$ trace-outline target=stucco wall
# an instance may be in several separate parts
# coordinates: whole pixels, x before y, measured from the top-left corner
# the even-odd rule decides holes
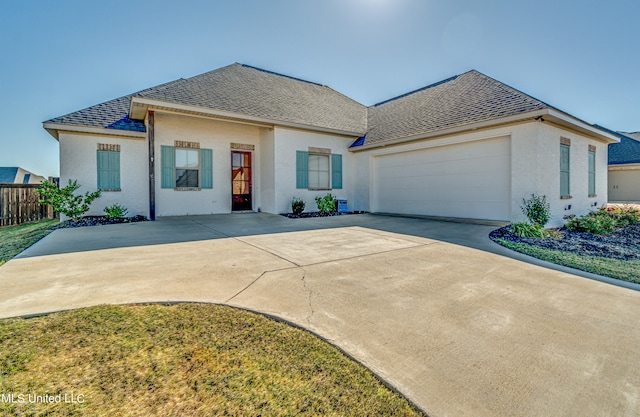
[[[545,195],[550,203],[552,217],[548,226],[555,227],[564,224],[563,216],[569,214],[582,215],[595,208],[592,204],[603,205],[607,200],[607,145],[578,133],[561,128],[545,122],[530,122],[510,125],[467,133],[378,148],[355,153],[356,167],[355,202],[358,209],[371,210],[371,181],[375,167],[372,162],[376,156],[475,141],[509,136],[511,144],[511,221],[524,221],[525,218],[521,211],[522,199],[527,198],[532,194]],[[560,137],[571,138],[571,199],[565,200],[560,198],[560,176],[559,169]],[[588,145],[596,146],[596,197],[588,197]]]
[[[131,139],[113,136],[106,136],[60,132],[59,136],[60,152],[60,186],[67,186],[69,179],[77,180],[81,187],[76,193],[83,194],[88,191],[95,191],[97,187],[97,147],[99,143],[120,145],[120,179],[121,191],[103,191],[100,198],[94,201],[87,215],[104,215],[103,208],[117,203],[128,209],[128,215],[149,215],[148,198],[148,176],[147,147],[145,139]]]
[[[628,165],[616,165],[609,167],[608,176],[608,196],[610,202],[631,202],[635,203],[640,202],[640,164],[632,164]]]
[[[330,193],[340,199],[348,199],[349,210],[353,210],[352,191],[355,182],[352,175],[354,156],[348,151],[348,147],[356,138],[288,128],[275,127],[275,181],[277,185],[275,196],[275,213],[291,212],[291,200],[295,197],[302,198],[306,204],[305,211],[317,211],[315,196],[323,196]],[[296,151],[308,151],[308,147],[326,148],[331,149],[331,154],[342,154],[343,189],[321,190],[296,189]]]
[[[262,128],[254,126],[211,120],[202,118],[155,112],[155,145],[156,161],[155,165],[156,183],[156,216],[188,215],[226,213],[231,213],[231,143],[255,145],[252,161],[253,167],[253,204],[254,210],[261,206],[261,179],[259,174],[261,170],[261,158],[257,157],[261,151],[260,137]],[[179,191],[161,188],[161,146],[174,146],[174,140],[198,142],[201,148],[213,149],[213,188],[194,191]]]
[[[535,123],[537,126],[539,143],[536,147],[539,151],[537,175],[538,179],[537,193],[546,195],[551,207],[552,216],[548,226],[552,227],[561,226],[565,221],[562,216],[573,214],[577,216],[584,215],[607,203],[607,157],[608,145],[579,133],[572,131],[547,123]],[[570,152],[570,199],[560,199],[560,177],[559,173],[560,155],[560,137],[571,139]],[[588,155],[589,145],[596,146],[596,196],[589,198],[588,187]],[[526,197],[531,193],[525,193]],[[520,220],[524,217],[520,214]]]
[[[274,129],[261,129],[260,135],[261,151],[260,155],[261,169],[259,173],[261,186],[261,206],[261,210],[270,213],[277,213],[276,206],[276,185],[274,161],[275,161],[275,146]]]

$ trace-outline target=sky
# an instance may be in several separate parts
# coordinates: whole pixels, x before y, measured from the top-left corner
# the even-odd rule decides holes
[[[43,121],[179,78],[185,78],[238,62],[327,85],[367,106],[473,69],[477,70],[583,120],[620,131],[640,132],[640,0],[539,0],[535,2],[516,0],[213,0],[150,1],[1,0],[0,13],[0,166],[19,166],[42,176],[59,175],[58,142],[42,128]]]

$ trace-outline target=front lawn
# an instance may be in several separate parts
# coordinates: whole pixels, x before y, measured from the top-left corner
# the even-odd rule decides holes
[[[0,415],[93,416],[254,416],[289,415],[417,416],[422,414],[403,398],[383,385],[373,374],[327,343],[304,331],[259,315],[223,306],[196,304],[171,305],[99,306],[29,319],[0,320],[0,390],[5,398],[0,405]],[[47,397],[61,400],[46,402]]]
[[[14,226],[0,227],[0,266],[51,232],[52,229],[60,220],[54,219]]]
[[[545,238],[520,237],[513,233],[509,226],[492,232],[490,236],[492,240],[510,249],[553,263],[629,282],[640,283],[640,223],[619,227],[611,233],[605,234],[597,234],[573,231],[562,229],[558,231],[560,238],[549,237]]]

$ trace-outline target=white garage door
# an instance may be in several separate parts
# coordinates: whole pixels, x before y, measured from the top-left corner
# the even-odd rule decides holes
[[[509,138],[500,138],[380,156],[374,158],[374,183],[372,201],[372,210],[378,212],[498,220],[510,220],[510,143]]]

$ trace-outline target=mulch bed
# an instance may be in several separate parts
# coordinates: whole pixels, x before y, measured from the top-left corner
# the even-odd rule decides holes
[[[564,228],[556,230],[562,236],[558,238],[522,238],[510,232],[509,226],[498,229],[490,233],[490,238],[495,241],[499,239],[556,250],[574,253],[581,256],[593,256],[624,260],[640,260],[640,224],[634,224],[619,229],[609,235],[599,235],[570,231]]]
[[[51,228],[53,229],[74,228],[80,227],[104,225],[139,222],[148,220],[146,217],[138,215],[134,216],[121,218],[107,218],[103,216],[87,216],[82,218],[77,221],[71,220],[67,220]]]
[[[280,215],[288,218],[295,219],[303,218],[324,217],[341,216],[345,215],[360,214],[364,214],[368,212],[362,211],[348,211],[350,212],[338,213],[340,212],[333,213],[329,213],[325,214],[320,212],[304,212],[298,215],[291,213],[281,213]]]

